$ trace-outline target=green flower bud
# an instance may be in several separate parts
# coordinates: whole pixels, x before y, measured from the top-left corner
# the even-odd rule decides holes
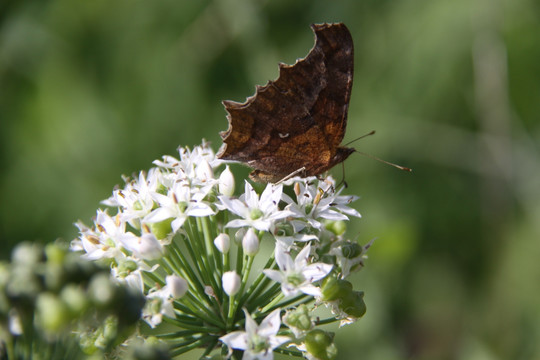
[[[136,262],[132,260],[124,260],[119,263],[118,266],[117,272],[119,277],[125,277],[132,273],[134,271],[138,269],[138,266]]]
[[[329,221],[325,222],[325,228],[333,233],[338,236],[344,234],[346,230],[346,224],[345,222],[341,220],[336,220],[338,221]]]
[[[352,291],[346,296],[342,298],[339,304],[340,310],[353,317],[358,318],[362,317],[366,311],[366,307],[365,303],[363,299],[364,295],[364,291]]]
[[[295,309],[287,313],[284,318],[284,322],[290,326],[296,328],[300,330],[306,331],[311,329],[313,325],[311,317],[309,313],[308,307],[304,304],[302,304]]]
[[[66,259],[67,250],[66,248],[56,243],[50,243],[45,246],[45,252],[47,260],[47,263],[57,264],[59,265],[63,264],[65,257]]]
[[[67,275],[64,267],[60,264],[52,263],[48,263],[45,268],[44,279],[44,283],[46,290],[52,291],[56,293],[67,283],[66,279]]]
[[[105,320],[103,324],[103,340],[101,340],[107,343],[107,344],[112,342],[117,338],[118,332],[118,321],[116,317],[114,316],[108,316]]]
[[[150,229],[156,238],[156,239],[160,240],[165,238],[171,233],[172,229],[171,224],[174,218],[170,218],[159,222],[149,224]]]
[[[306,349],[311,355],[317,359],[322,360],[334,360],[337,356],[337,348],[333,342],[334,335],[333,333],[329,333],[319,329],[315,329],[310,331],[306,336],[305,341]]]
[[[350,259],[356,258],[356,257],[360,256],[363,250],[362,245],[361,247],[358,243],[352,242],[348,242],[341,246],[341,251],[344,257]]]
[[[112,282],[108,274],[101,273],[97,275],[92,278],[88,288],[88,294],[90,299],[99,307],[105,308],[111,306],[116,294],[116,286]]]
[[[68,309],[65,303],[52,293],[44,292],[39,295],[36,301],[36,321],[40,328],[48,332],[55,333],[60,331],[67,325],[70,320]]]
[[[276,226],[275,235],[280,236],[291,236],[295,234],[294,228],[292,224],[285,222],[281,222],[283,223],[278,223]]]
[[[73,284],[69,284],[62,289],[59,295],[61,300],[65,303],[70,313],[73,317],[77,317],[81,315],[87,309],[88,305],[88,301],[86,293],[80,286]]]
[[[352,292],[352,284],[348,281],[337,278],[333,276],[330,276],[324,279],[322,287],[323,301],[332,301],[343,298]]]

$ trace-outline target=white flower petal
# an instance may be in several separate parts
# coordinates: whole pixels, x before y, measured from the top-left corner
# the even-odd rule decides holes
[[[190,206],[186,212],[187,215],[199,217],[208,216],[215,214],[214,210],[208,205],[203,203],[197,203],[191,206]]]
[[[335,208],[341,212],[346,214],[349,215],[357,217],[361,217],[361,214],[355,209],[342,205],[337,205],[333,207]]]
[[[251,224],[247,221],[242,219],[235,219],[227,223],[226,227],[230,227],[234,228],[246,226],[248,226]]]
[[[170,275],[166,277],[166,285],[168,289],[171,296],[176,299],[183,297],[189,288],[187,281],[183,278],[177,275]]]
[[[281,322],[280,309],[278,308],[271,313],[265,317],[259,326],[258,335],[265,337],[270,337],[276,335],[280,328]]]
[[[242,201],[236,199],[232,199],[228,197],[224,196],[219,196],[220,201],[221,201],[226,208],[237,215],[241,216],[242,217],[248,217],[249,215],[249,210],[244,204]]]
[[[322,263],[315,263],[305,267],[302,271],[302,275],[310,282],[314,282],[320,280],[326,276],[332,271],[333,265]]]
[[[226,344],[228,347],[240,350],[246,350],[248,347],[248,336],[246,332],[242,331],[237,331],[230,333],[219,338],[219,340]]]
[[[172,221],[171,226],[173,233],[176,233],[182,226],[185,222],[187,218],[188,217],[182,216],[184,217],[179,217]]]
[[[275,281],[281,283],[284,281],[284,277],[282,272],[277,270],[265,269],[264,268],[263,272],[266,276]]]
[[[302,293],[316,297],[318,297],[322,296],[321,290],[317,287],[311,284],[305,284],[307,285],[302,285],[299,289]]]
[[[349,218],[345,215],[337,211],[328,209],[328,210],[325,211],[319,214],[319,216],[325,219],[330,220],[336,220],[334,221],[341,220],[348,220]]]
[[[161,207],[156,209],[146,216],[143,220],[143,222],[150,223],[154,223],[163,221],[167,219],[175,217],[177,215],[173,212],[172,212],[170,208],[165,207]]]
[[[275,258],[280,270],[285,272],[289,270],[293,270],[294,268],[294,263],[291,257],[284,249],[280,247],[276,247],[275,250]]]

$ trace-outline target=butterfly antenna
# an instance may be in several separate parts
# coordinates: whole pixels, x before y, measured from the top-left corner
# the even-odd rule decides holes
[[[346,146],[347,146],[354,142],[358,141],[359,140],[368,136],[374,135],[375,134],[375,130],[372,130],[372,131],[357,138],[343,145]]]
[[[373,159],[386,164],[394,167],[398,169],[410,172],[412,172],[412,169],[410,168],[395,164],[384,160],[377,157],[373,155],[355,150],[355,152],[356,152],[362,155]]]

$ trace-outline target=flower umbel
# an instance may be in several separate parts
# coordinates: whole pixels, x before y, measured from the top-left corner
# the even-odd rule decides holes
[[[272,359],[274,350],[289,355],[317,358],[314,354],[335,354],[333,338],[317,331],[319,323],[353,321],[362,315],[362,293],[350,289],[344,278],[362,267],[366,249],[345,237],[345,222],[352,216],[359,217],[359,213],[349,206],[358,197],[340,195],[342,188],[336,191],[333,179],[329,177],[323,180],[294,178],[287,181],[291,186],[268,184],[260,194],[246,180],[243,194],[234,197],[235,180],[231,172],[204,142],[192,150],[185,148],[179,149],[179,158],[167,156],[153,163],[157,166],[132,179],[125,178],[125,188],[117,189],[105,203],[110,209],[98,211],[92,227],[79,223],[80,237],[72,242],[72,249],[82,252],[84,257],[108,264],[114,279],[140,292],[147,300],[141,318],[152,327],[151,334],[171,345],[170,356],[177,356],[195,348],[206,348],[202,357],[222,354],[237,359]],[[311,314],[322,303],[331,309],[326,320]],[[324,340],[321,350],[317,346],[319,337]],[[287,314],[287,320],[282,323],[280,313]],[[296,348],[286,347],[287,342]]]

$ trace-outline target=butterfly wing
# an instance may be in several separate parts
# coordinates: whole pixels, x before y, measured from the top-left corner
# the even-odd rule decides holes
[[[293,65],[280,64],[280,74],[277,80],[268,82],[264,87],[257,86],[255,95],[247,99],[245,103],[227,101],[223,102],[228,113],[229,129],[221,134],[224,144],[217,156],[223,159],[244,162],[265,175],[265,179],[279,179],[301,168],[305,169],[302,175],[318,175],[335,164],[332,160],[345,132],[348,104],[352,85],[353,51],[352,39],[348,30],[343,24],[312,25],[316,39],[315,45],[304,59],[300,59]]]
[[[326,87],[321,91],[312,111],[315,115],[316,123],[322,128],[326,138],[334,148],[340,145],[345,133],[347,121],[348,108],[350,99],[353,81],[354,50],[352,37],[345,25],[341,24],[329,24],[311,25],[314,31],[317,39],[317,44],[325,55],[325,64],[328,81]]]

